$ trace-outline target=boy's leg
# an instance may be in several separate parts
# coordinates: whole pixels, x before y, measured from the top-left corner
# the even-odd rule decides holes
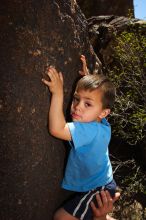
[[[110,217],[112,216],[107,215],[106,218],[106,220],[115,220],[117,219]],[[99,220],[99,219],[98,218],[98,220]]]
[[[54,216],[54,219],[52,220],[80,220],[76,218],[71,215],[62,208],[61,208],[59,209],[58,209]],[[108,215],[104,215],[106,216],[99,217],[95,218],[97,217],[92,217],[94,218],[90,220],[117,220],[113,218]]]
[[[93,220],[117,220],[113,218],[108,215],[104,215],[106,216],[98,217],[99,218],[94,217]]]
[[[66,211],[65,210],[64,208],[61,208],[57,210],[54,216],[54,219],[52,220],[80,220],[74,217]]]

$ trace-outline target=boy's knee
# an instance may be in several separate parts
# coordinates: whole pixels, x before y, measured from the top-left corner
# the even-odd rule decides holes
[[[56,211],[54,215],[53,220],[63,220],[62,216],[63,217],[62,215],[62,211],[60,209]]]
[[[56,212],[53,217],[53,220],[62,220],[58,217],[60,216],[56,213],[58,212]]]
[[[67,212],[62,208],[61,208],[58,210],[57,211],[54,215],[54,216],[53,220],[76,220],[78,219],[74,217]]]

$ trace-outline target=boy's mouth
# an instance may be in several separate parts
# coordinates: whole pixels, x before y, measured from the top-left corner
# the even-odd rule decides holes
[[[72,118],[75,119],[80,119],[81,118],[78,114],[74,113],[71,113]]]

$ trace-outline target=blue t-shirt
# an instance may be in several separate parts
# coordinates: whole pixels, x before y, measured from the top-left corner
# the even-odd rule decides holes
[[[88,122],[84,123],[80,122],[75,122],[67,123],[72,137],[72,141],[70,142],[71,148],[69,155],[64,178],[62,184],[63,188],[68,190],[80,192],[85,192],[107,184],[112,181],[113,177],[111,163],[109,157],[108,150],[108,146],[110,141],[111,135],[111,128],[109,124],[105,118],[100,122]]]

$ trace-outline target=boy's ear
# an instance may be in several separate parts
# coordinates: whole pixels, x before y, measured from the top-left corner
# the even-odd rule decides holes
[[[101,112],[100,117],[101,119],[104,118],[110,114],[111,110],[109,109],[105,109]]]

